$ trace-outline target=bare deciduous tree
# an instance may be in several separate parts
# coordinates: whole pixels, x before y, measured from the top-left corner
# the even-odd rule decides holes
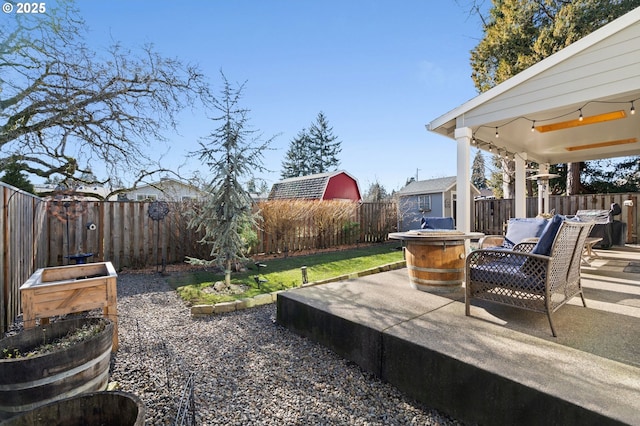
[[[179,60],[162,57],[150,44],[134,51],[116,43],[105,50],[92,50],[84,41],[85,27],[71,1],[60,1],[44,15],[14,15],[0,27],[0,168],[9,163],[20,162],[28,173],[46,178],[59,175],[64,179],[78,179],[83,172],[105,168],[107,176],[102,179],[103,185],[115,177],[136,181],[160,168],[157,159],[151,159],[147,152],[150,145],[165,141],[165,132],[176,127],[175,117],[180,110],[197,100],[207,102],[208,87],[203,76],[196,67],[185,65]]]

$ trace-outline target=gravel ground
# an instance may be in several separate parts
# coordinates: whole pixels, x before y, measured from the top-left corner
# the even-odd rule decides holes
[[[147,424],[250,425],[405,425],[455,425],[459,423],[406,397],[402,393],[324,347],[289,331],[275,323],[276,304],[200,319],[191,319],[188,308],[169,287],[160,275],[124,273],[118,276],[119,349],[112,359],[111,381],[116,382],[119,389],[138,395],[145,404]]]

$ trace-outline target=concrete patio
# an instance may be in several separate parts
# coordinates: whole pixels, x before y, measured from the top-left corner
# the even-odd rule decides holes
[[[582,268],[582,281],[588,308],[584,308],[577,297],[553,315],[558,337],[552,337],[546,315],[495,305],[472,304],[471,317],[464,316],[464,291],[441,295],[417,291],[410,287],[406,268],[345,281],[287,291],[278,295],[277,321],[294,332],[319,342],[395,386],[406,394],[463,422],[473,424],[640,424],[640,246],[628,246],[596,251],[600,255]]]

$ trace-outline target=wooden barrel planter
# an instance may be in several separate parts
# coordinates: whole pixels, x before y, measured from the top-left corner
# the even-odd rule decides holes
[[[114,331],[113,322],[104,318],[77,318],[54,322],[48,325],[23,330],[18,334],[0,340],[0,351],[10,353],[16,349],[24,353],[73,332],[85,325],[103,324],[103,328],[97,334],[89,336],[62,349],[26,357],[0,358],[0,419],[7,418],[36,408],[51,402],[75,396],[82,393],[103,390],[107,387],[112,343],[112,336]]]
[[[47,404],[30,411],[11,418],[3,422],[3,426],[32,426],[36,425],[57,426],[81,426],[90,425],[121,426],[144,425],[145,417],[144,404],[133,394],[117,391],[111,392],[97,392],[87,393]]]
[[[464,241],[411,241],[406,244],[406,262],[411,286],[421,291],[436,292],[450,292],[459,289],[464,281],[465,271],[465,248]]]

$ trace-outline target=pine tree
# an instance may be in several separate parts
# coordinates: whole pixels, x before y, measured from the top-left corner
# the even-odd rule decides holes
[[[4,175],[0,179],[1,181],[30,193],[35,194],[34,186],[23,172],[23,166],[19,163],[14,161],[7,164],[4,170]]]
[[[481,190],[487,188],[486,178],[485,171],[485,161],[483,156],[481,150],[477,150],[476,154],[473,161],[471,179],[473,185],[477,188]]]
[[[310,149],[311,143],[306,129],[302,129],[295,138],[291,140],[285,159],[282,163],[282,167],[281,176],[283,179],[311,174],[309,164],[309,159],[311,155]]]
[[[309,130],[303,129],[291,141],[282,166],[281,176],[283,179],[293,177],[304,176],[337,170],[339,163],[338,155],[341,151],[341,143],[333,133],[333,128],[329,126],[328,121],[321,111],[317,117],[315,122],[311,124]]]
[[[309,148],[310,154],[310,174],[322,173],[337,170],[339,163],[338,155],[341,151],[341,143],[333,133],[333,128],[329,126],[328,122],[323,112],[320,112],[316,118],[316,122],[312,124],[309,130],[309,136],[310,144]]]
[[[241,108],[239,104],[244,84],[236,89],[232,88],[226,77],[222,73],[223,83],[220,99],[213,99],[213,105],[220,115],[211,119],[220,123],[219,127],[200,142],[201,149],[194,153],[211,170],[213,177],[208,186],[209,196],[199,211],[193,213],[188,226],[204,233],[201,243],[211,245],[211,255],[216,257],[212,262],[188,257],[188,262],[194,264],[205,264],[214,263],[225,271],[225,281],[229,286],[232,266],[238,262],[246,260],[248,242],[255,238],[253,228],[258,218],[252,212],[251,194],[244,188],[241,182],[251,178],[255,172],[266,170],[262,163],[263,153],[272,141],[273,137],[263,143],[253,130],[248,130],[248,109]]]

